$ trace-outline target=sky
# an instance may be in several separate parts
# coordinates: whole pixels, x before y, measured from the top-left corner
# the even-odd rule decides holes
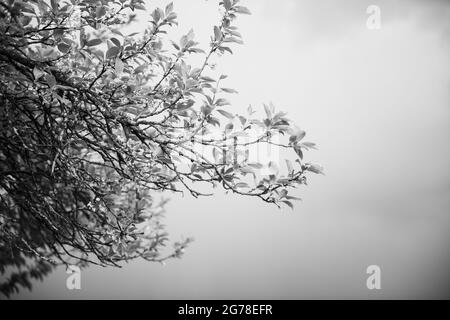
[[[334,1],[330,0],[304,1],[295,0],[273,1],[242,0],[253,15],[240,17],[237,22],[245,44],[234,48],[234,56],[226,55],[217,60],[217,70],[228,75],[226,86],[235,88],[240,93],[230,98],[233,112],[244,112],[250,103],[256,108],[269,101],[285,112],[307,133],[307,139],[316,143],[320,149],[306,154],[307,159],[325,167],[325,176],[311,176],[308,186],[298,191],[303,200],[293,209],[278,209],[260,201],[217,192],[214,196],[197,199],[188,196],[172,195],[167,207],[165,223],[173,239],[190,236],[196,238],[182,259],[169,261],[164,265],[135,261],[119,269],[92,267],[82,270],[82,290],[67,290],[65,268],[58,269],[43,282],[35,282],[33,292],[24,291],[15,298],[37,299],[48,298],[68,299],[91,298],[180,299],[343,299],[450,298],[450,168],[450,153],[448,141],[450,130],[450,1]],[[173,1],[181,25],[172,35],[178,37],[193,28],[198,42],[206,45],[218,16],[217,1],[207,0]],[[377,264],[381,270],[381,290],[368,290],[366,267]],[[367,29],[368,5],[378,5],[381,15],[381,28],[376,30]],[[152,6],[169,2],[151,1]]]

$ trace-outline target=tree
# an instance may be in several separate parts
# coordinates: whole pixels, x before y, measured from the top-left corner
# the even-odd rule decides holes
[[[119,266],[121,262],[139,258],[156,262],[180,256],[191,239],[175,242],[173,250],[167,252],[168,237],[161,222],[165,199],[157,200],[168,192],[187,192],[196,197],[209,194],[210,187],[218,187],[245,196],[257,197],[268,203],[292,207],[289,189],[306,183],[306,172],[322,173],[319,166],[303,162],[303,151],[314,148],[314,144],[302,140],[306,132],[296,128],[283,112],[275,112],[273,105],[264,105],[265,116],[258,120],[251,107],[239,115],[226,111],[229,102],[224,97],[236,91],[221,86],[224,75],[214,75],[210,61],[211,56],[232,53],[230,45],[243,42],[234,22],[238,15],[251,13],[236,0],[220,1],[221,14],[220,21],[213,29],[209,48],[206,52],[199,48],[192,31],[175,41],[167,41],[166,31],[177,24],[172,4],[149,12],[150,21],[143,34],[122,34],[123,27],[136,20],[136,10],[146,10],[143,0],[108,0],[88,1],[0,0],[0,9],[0,272],[4,279],[0,291],[8,296],[23,287],[31,288],[31,279],[41,279],[57,265],[86,265]],[[249,146],[261,144],[292,150],[298,159],[294,163],[286,159],[286,170],[279,169],[275,161],[270,162],[265,173],[261,173],[264,164],[249,161]],[[201,56],[204,62],[197,66],[190,65],[188,61],[191,55]]]

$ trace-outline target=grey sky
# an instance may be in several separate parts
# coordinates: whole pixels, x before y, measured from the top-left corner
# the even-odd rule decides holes
[[[250,104],[257,106],[269,101],[288,113],[307,133],[308,140],[318,143],[319,150],[307,154],[308,159],[324,165],[326,176],[311,176],[309,187],[299,190],[304,202],[297,204],[294,211],[272,207],[258,201],[219,193],[214,197],[197,200],[187,197],[174,196],[168,207],[166,223],[174,240],[180,235],[192,236],[196,239],[182,260],[171,261],[165,266],[136,262],[119,269],[90,268],[82,273],[82,291],[66,291],[64,270],[60,269],[41,284],[36,284],[33,293],[24,292],[20,297],[33,298],[387,298],[449,298],[450,234],[450,153],[448,140],[450,132],[450,3],[445,1],[323,1],[242,1],[254,14],[237,20],[246,44],[234,48],[235,55],[220,57],[218,70],[229,75],[228,84],[239,91],[239,95],[232,98],[235,112],[243,111]],[[193,27],[199,40],[205,45],[217,17],[217,1],[174,1],[182,33]],[[366,267],[371,264],[380,265],[382,272],[382,290],[375,292],[365,289]],[[366,8],[370,3],[381,7],[381,30],[368,30]]]

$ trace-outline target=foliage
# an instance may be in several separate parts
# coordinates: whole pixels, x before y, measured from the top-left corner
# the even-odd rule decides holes
[[[251,13],[236,0],[220,1],[221,21],[213,27],[210,46],[206,52],[199,47],[192,31],[175,41],[169,42],[166,35],[168,29],[177,25],[173,4],[149,12],[149,22],[143,34],[122,34],[123,28],[136,20],[136,10],[145,10],[144,0],[108,0],[88,1],[0,0],[0,274],[11,274],[0,287],[1,292],[8,295],[19,290],[19,286],[31,288],[30,279],[40,279],[59,264],[119,266],[121,262],[139,258],[161,262],[169,258],[180,256],[190,239],[175,243],[173,252],[165,252],[168,237],[161,222],[165,200],[158,200],[161,192],[188,192],[194,196],[207,195],[205,185],[218,186],[241,195],[257,197],[269,203],[292,205],[288,189],[306,183],[305,172],[321,173],[321,167],[303,162],[303,151],[314,147],[313,143],[303,142],[304,132],[295,128],[284,112],[276,112],[272,105],[265,106],[265,116],[261,119],[256,118],[250,106],[245,114],[237,115],[225,110],[229,104],[225,97],[236,92],[220,85],[225,76],[214,77],[205,73],[211,71],[210,60],[211,56],[232,53],[230,45],[242,43],[241,36],[233,23],[238,15]],[[294,151],[299,157],[293,164],[288,160],[284,174],[274,161],[269,163],[269,174],[261,174],[262,164],[249,162],[248,146],[265,144]],[[193,67],[187,61],[190,55],[203,56],[203,63]],[[286,142],[280,143],[273,139],[278,136],[286,136]]]

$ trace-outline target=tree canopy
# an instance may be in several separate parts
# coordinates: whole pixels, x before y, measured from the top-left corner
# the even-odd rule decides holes
[[[196,197],[210,194],[212,189],[218,187],[240,195],[258,198],[268,203],[293,207],[291,189],[306,183],[306,173],[321,173],[321,167],[303,161],[303,152],[316,146],[303,140],[305,132],[297,128],[285,113],[276,111],[273,105],[263,105],[264,115],[259,117],[250,106],[238,114],[230,112],[227,96],[237,91],[221,86],[226,75],[216,75],[210,62],[212,56],[231,55],[234,45],[243,43],[234,21],[239,15],[251,13],[237,0],[224,0],[219,3],[220,13],[217,25],[212,26],[209,48],[200,48],[193,31],[176,40],[167,39],[167,30],[177,27],[177,16],[171,3],[163,8],[150,8],[141,0],[50,0],[0,0],[0,256],[1,292],[8,296],[23,287],[31,288],[31,279],[41,279],[57,265],[86,265],[117,266],[122,262],[138,258],[156,262],[180,256],[191,239],[175,242],[170,252],[166,249],[169,239],[161,221],[166,199],[160,197],[172,192],[184,192]],[[249,148],[255,145],[266,145],[291,151],[293,160],[272,161],[267,164],[250,161]],[[147,11],[147,23],[142,33],[126,34],[123,28],[136,21],[136,11]],[[194,55],[203,59],[199,65],[191,65],[189,58]]]

